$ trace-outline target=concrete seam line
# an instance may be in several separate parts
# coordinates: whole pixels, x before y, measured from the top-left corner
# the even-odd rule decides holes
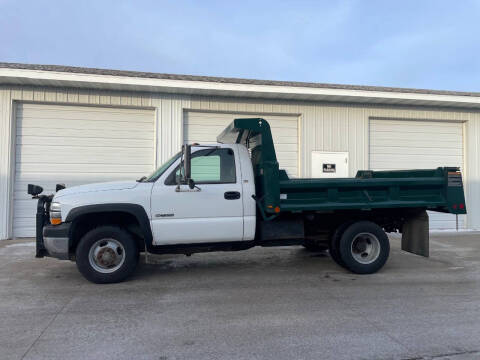
[[[386,329],[381,326],[370,321],[367,317],[368,316],[363,315],[361,311],[357,312],[352,306],[352,305],[344,301],[343,300],[343,299],[339,297],[334,295],[333,293],[328,293],[330,294],[332,298],[336,299],[339,303],[342,303],[355,317],[357,313],[361,315],[358,315],[373,327],[383,334],[395,343],[399,345],[403,348],[408,351],[414,351],[411,349],[406,345],[401,342],[391,335],[390,335]]]
[[[28,348],[23,355],[22,354],[21,360],[23,360],[42,336],[45,332],[51,325],[55,321],[59,314],[63,312],[66,307],[72,302],[76,295],[75,293],[62,307],[53,317],[47,325],[41,332]]]

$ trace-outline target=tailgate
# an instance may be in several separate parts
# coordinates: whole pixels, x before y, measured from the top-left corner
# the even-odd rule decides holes
[[[464,192],[462,176],[459,168],[445,168],[446,184],[446,198],[447,202],[448,212],[455,214],[467,214],[466,208]]]

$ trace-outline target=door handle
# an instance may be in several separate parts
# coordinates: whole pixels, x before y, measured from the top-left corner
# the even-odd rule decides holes
[[[228,191],[224,193],[224,198],[227,200],[233,200],[240,199],[240,192],[236,191]]]

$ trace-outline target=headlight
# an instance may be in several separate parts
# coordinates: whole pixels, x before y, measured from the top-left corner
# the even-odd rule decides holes
[[[51,224],[56,225],[60,224],[62,222],[61,215],[61,206],[60,204],[56,202],[52,202],[50,206],[50,220]]]

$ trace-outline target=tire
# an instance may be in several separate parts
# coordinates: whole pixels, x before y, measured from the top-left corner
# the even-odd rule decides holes
[[[371,274],[376,272],[383,267],[388,258],[390,250],[390,246],[388,237],[381,227],[374,223],[369,221],[359,221],[348,226],[343,233],[340,238],[338,251],[345,268],[354,273],[361,274]]]
[[[100,226],[86,233],[82,238],[76,249],[76,260],[77,268],[84,277],[91,282],[100,284],[121,282],[133,273],[138,263],[139,253],[136,242],[128,232],[117,226]]]
[[[342,260],[340,256],[339,247],[340,240],[346,228],[347,228],[351,225],[350,221],[339,226],[333,233],[330,238],[329,245],[329,251],[330,255],[335,262],[340,266],[345,268],[345,265]]]
[[[308,240],[304,242],[303,246],[307,251],[316,252],[321,252],[327,250],[328,250],[328,246],[324,244],[318,244],[312,241],[308,241]]]

